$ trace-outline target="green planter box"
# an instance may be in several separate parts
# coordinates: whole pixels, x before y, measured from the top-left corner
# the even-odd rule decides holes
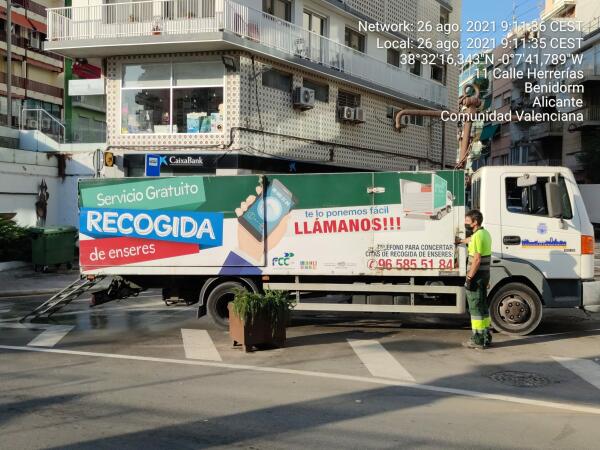
[[[59,227],[43,227],[31,229],[32,249],[32,262],[35,269],[41,268],[44,269],[49,266],[65,264],[70,268],[75,256],[75,244],[78,232],[77,228],[69,226],[63,226]]]

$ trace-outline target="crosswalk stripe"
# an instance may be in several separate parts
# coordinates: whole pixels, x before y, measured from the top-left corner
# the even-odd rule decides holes
[[[26,345],[37,347],[53,347],[71,331],[75,326],[61,325],[56,325],[49,328],[44,331],[37,336],[31,341]]]
[[[564,367],[570,370],[587,382],[599,389],[600,389],[600,364],[587,359],[581,359],[561,357],[554,357],[552,358]]]
[[[360,340],[348,339],[349,343],[357,355],[372,375],[376,377],[387,378],[414,382],[415,380],[413,376],[376,340]]]
[[[182,337],[186,358],[193,359],[215,361],[223,361],[210,336],[206,330],[194,329],[181,329]]]

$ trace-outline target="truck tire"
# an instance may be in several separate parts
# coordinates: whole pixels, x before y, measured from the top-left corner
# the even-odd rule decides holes
[[[248,289],[242,283],[234,281],[228,281],[220,284],[209,293],[206,304],[208,314],[213,321],[219,328],[228,329],[229,325],[229,315],[227,306],[229,302],[233,301],[235,290],[240,289]]]
[[[498,290],[494,295],[490,303],[490,315],[493,327],[498,331],[504,334],[521,336],[526,335],[534,331],[539,324],[542,318],[542,303],[537,293],[532,289],[526,285],[521,283],[509,283]]]

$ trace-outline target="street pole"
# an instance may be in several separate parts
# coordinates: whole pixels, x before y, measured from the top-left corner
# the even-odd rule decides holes
[[[12,0],[8,0],[7,3],[7,59],[7,72],[6,76],[7,96],[7,125],[9,128],[12,127]]]

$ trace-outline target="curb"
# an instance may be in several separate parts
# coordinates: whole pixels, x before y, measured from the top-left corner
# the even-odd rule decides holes
[[[56,288],[54,289],[48,289],[30,290],[26,290],[4,291],[0,292],[0,298],[15,297],[25,296],[42,295],[51,295],[57,293],[64,288]]]

